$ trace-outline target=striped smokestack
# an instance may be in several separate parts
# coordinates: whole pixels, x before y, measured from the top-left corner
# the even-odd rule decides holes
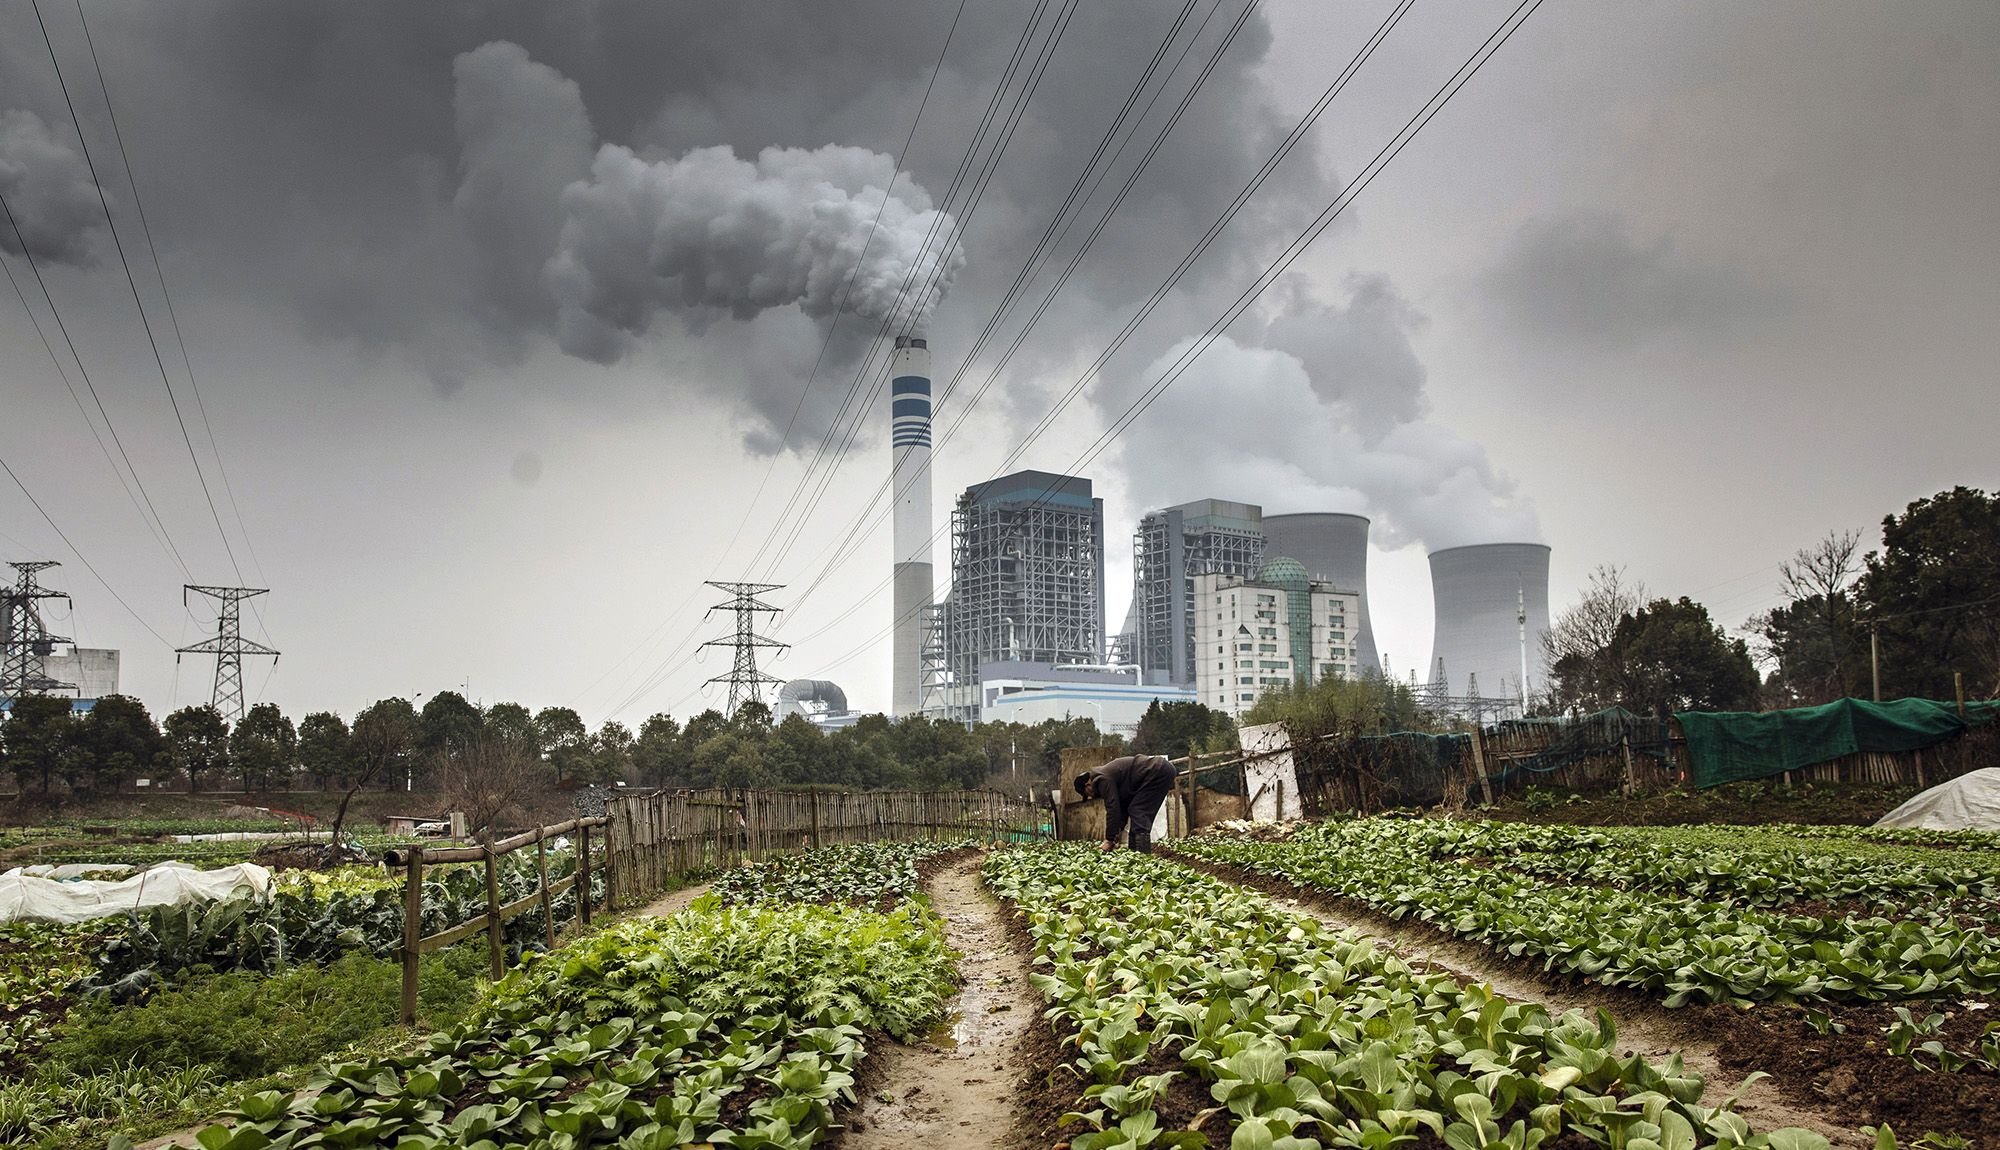
[[[922,612],[931,602],[932,583],[931,426],[932,419],[930,365],[926,339],[898,335],[891,367],[892,397],[892,492],[895,498],[893,529],[894,562],[891,714],[898,717],[916,713],[920,707]]]

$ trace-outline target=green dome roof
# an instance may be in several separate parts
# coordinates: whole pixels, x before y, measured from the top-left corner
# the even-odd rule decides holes
[[[1281,556],[1268,559],[1259,574],[1259,581],[1281,585],[1290,588],[1303,588],[1309,581],[1309,577],[1301,562],[1291,558]]]

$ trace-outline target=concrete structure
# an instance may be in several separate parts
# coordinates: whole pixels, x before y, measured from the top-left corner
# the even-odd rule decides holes
[[[1036,724],[1050,719],[1083,718],[1092,720],[1100,732],[1131,735],[1152,702],[1194,701],[1195,693],[1190,689],[1142,685],[1137,667],[1109,665],[1053,664],[1012,661],[987,663],[979,667],[979,721]]]
[[[969,488],[959,497],[952,519],[952,590],[942,611],[932,611],[931,639],[919,643],[931,664],[923,672],[927,712],[960,721],[976,721],[981,667],[989,663],[1101,664],[1105,633],[1103,506],[1086,478],[1026,470]]]
[[[121,654],[119,650],[72,647],[65,652],[47,655],[43,659],[44,671],[50,678],[74,685],[76,695],[80,698],[95,699],[119,693]]]
[[[893,543],[893,605],[891,714],[898,717],[917,712],[921,706],[923,613],[932,601],[931,401],[930,363],[926,339],[898,336],[891,362]]]
[[[861,716],[850,710],[844,690],[832,681],[799,679],[785,683],[778,694],[773,714],[775,722],[781,722],[793,715],[798,715],[822,730],[834,730],[853,725]]]
[[[1298,560],[1314,579],[1356,592],[1360,598],[1357,625],[1350,628],[1362,669],[1382,669],[1370,621],[1367,590],[1367,549],[1370,520],[1363,516],[1338,513],[1299,513],[1264,516],[1262,524],[1268,555],[1288,555]]]
[[[1195,577],[1196,686],[1199,702],[1238,717],[1266,690],[1282,684],[1306,685],[1325,677],[1358,675],[1360,659],[1349,630],[1359,613],[1359,593],[1309,578],[1302,564],[1285,556],[1269,560],[1256,579],[1214,574]]]
[[[1134,598],[1130,617],[1134,652],[1145,682],[1191,687],[1194,683],[1194,578],[1205,573],[1253,577],[1262,566],[1266,545],[1260,506],[1208,498],[1150,513],[1142,518],[1133,539]]]
[[[1441,658],[1450,694],[1521,700],[1525,675],[1527,694],[1544,689],[1544,668],[1540,639],[1549,627],[1548,588],[1550,548],[1542,544],[1500,543],[1443,549],[1430,554],[1435,619],[1434,644],[1427,666],[1434,672]],[[1478,690],[1469,689],[1475,675]]]

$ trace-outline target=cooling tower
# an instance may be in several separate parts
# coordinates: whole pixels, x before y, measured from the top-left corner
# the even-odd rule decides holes
[[[893,537],[893,613],[891,714],[898,717],[916,713],[921,705],[922,612],[931,603],[932,581],[931,424],[932,420],[930,365],[926,339],[897,336],[891,365]]]
[[[1475,675],[1481,697],[1518,699],[1522,696],[1523,656],[1521,609],[1525,607],[1527,682],[1529,694],[1544,689],[1544,667],[1539,640],[1549,627],[1548,594],[1550,548],[1542,544],[1504,543],[1449,548],[1430,553],[1435,618],[1434,643],[1425,678],[1432,674],[1442,657],[1451,695],[1467,695],[1470,678]]]
[[[1287,556],[1297,559],[1311,576],[1333,583],[1339,589],[1360,594],[1359,624],[1352,634],[1358,666],[1364,670],[1381,668],[1370,621],[1367,581],[1367,544],[1370,520],[1362,516],[1337,513],[1300,513],[1262,516],[1266,556]]]

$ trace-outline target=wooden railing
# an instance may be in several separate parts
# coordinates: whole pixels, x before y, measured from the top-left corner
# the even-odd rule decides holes
[[[1047,813],[1017,798],[990,791],[784,791],[718,788],[615,795],[606,802],[608,903],[626,903],[699,874],[797,849],[849,842],[965,837],[996,841],[1048,836]]]
[[[605,817],[577,818],[537,828],[484,845],[398,848],[384,853],[385,866],[404,871],[404,941],[401,949],[402,975],[401,1021],[407,1025],[416,1019],[421,955],[462,941],[484,931],[487,935],[491,976],[498,981],[506,972],[504,923],[539,906],[546,944],[553,949],[556,939],[553,899],[571,889],[576,891],[575,921],[588,925],[591,917],[592,828],[606,825]],[[484,863],[486,908],[483,914],[428,936],[421,935],[423,908],[423,873],[425,866],[451,863]],[[498,859],[533,845],[536,852],[537,880],[535,891],[505,904],[500,901]],[[547,841],[575,833],[577,867],[568,875],[552,884],[549,879]],[[606,850],[607,887],[611,878]]]

